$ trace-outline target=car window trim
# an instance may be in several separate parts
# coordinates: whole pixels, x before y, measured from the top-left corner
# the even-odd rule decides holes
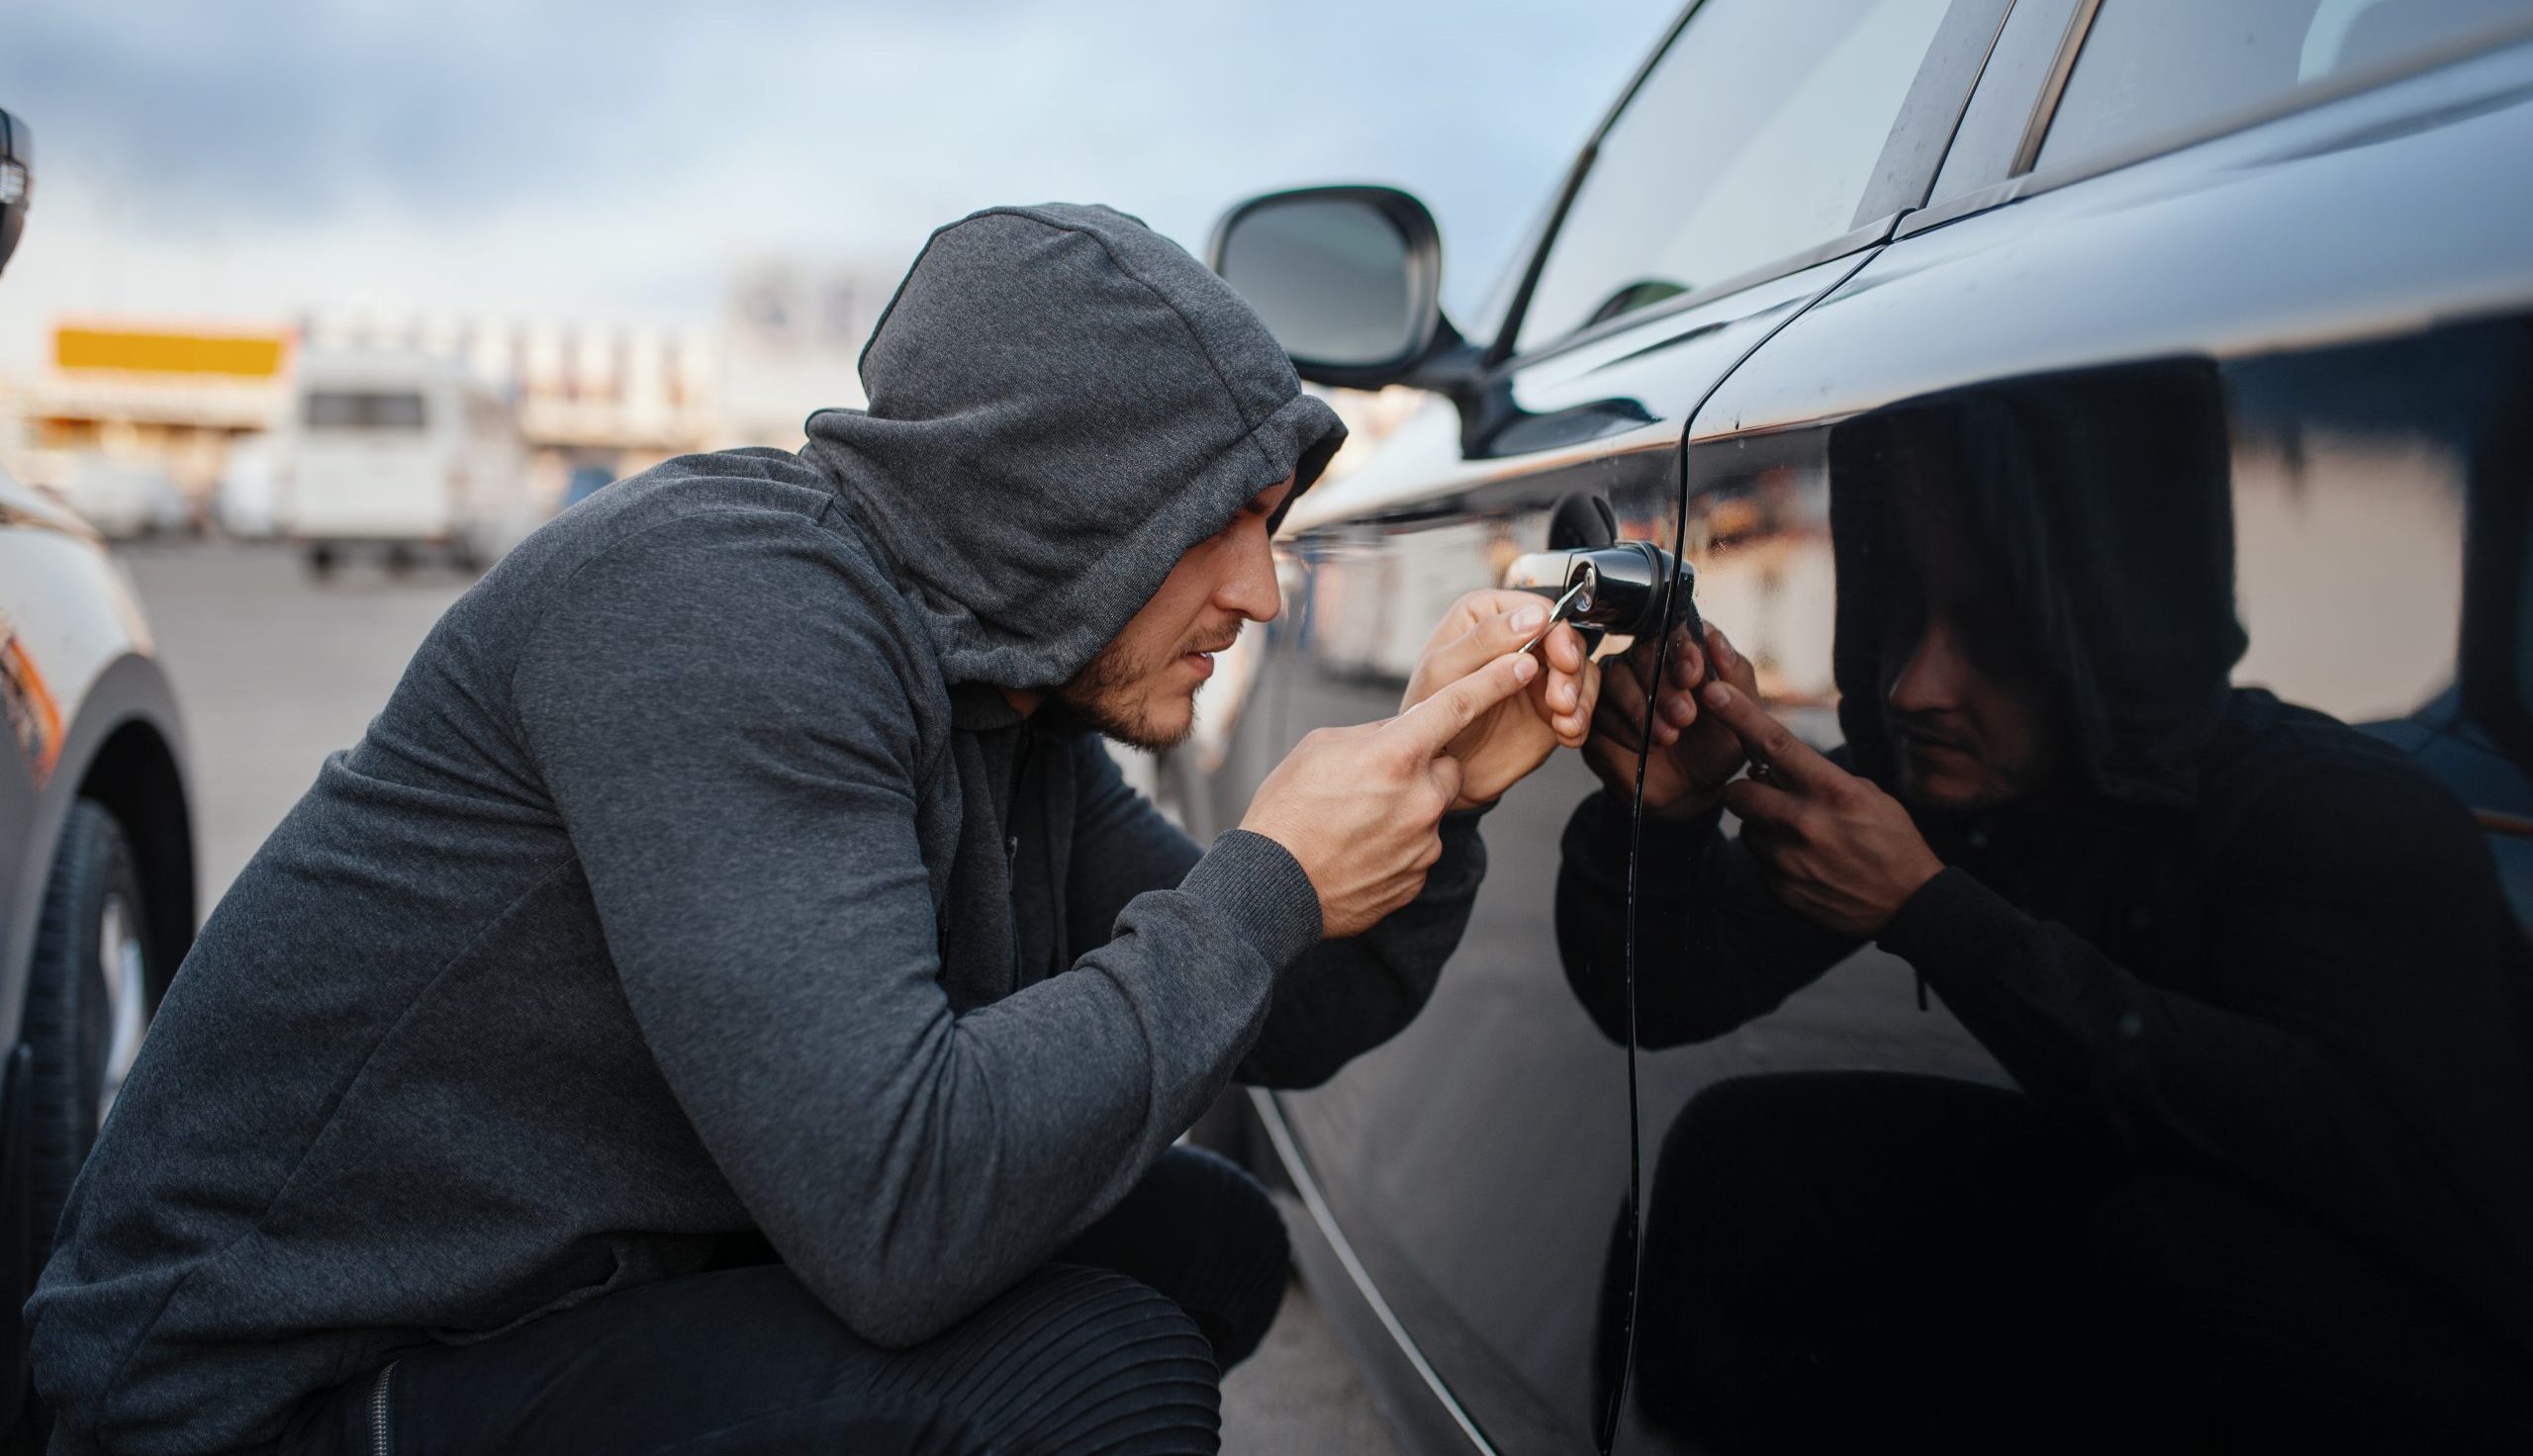
[[[1602,142],[1706,0],[1690,0],[1644,58],[1613,104],[1604,113],[1571,163],[1493,338],[1481,361],[1481,370],[1490,369],[1513,356],[1514,345],[1548,255],[1557,242],[1572,203],[1597,159]]]
[[[1758,265],[1650,306],[1561,335],[1522,354],[1512,350],[1539,277],[1604,136],[1705,0],[1697,0],[1682,16],[1630,85],[1620,107],[1612,108],[1569,175],[1548,234],[1532,258],[1520,290],[1482,368],[1489,373],[1508,365],[1525,365],[1777,278],[1783,277],[1890,239],[1897,225],[1923,199],[1939,171],[1945,148],[1932,150],[1916,189],[1916,200],[1859,220],[1848,230],[1800,251]],[[1936,39],[1920,67],[1886,136],[1881,157],[1888,158],[1928,71],[1943,68],[1936,52],[1956,15],[1993,0],[1950,0]],[[2012,9],[2012,0],[2003,0],[1994,29],[1981,52],[1981,68]],[[1976,71],[1960,89],[1960,104],[1946,128],[1956,127],[1976,88]],[[1868,183],[1866,198],[1873,198],[1876,188]]]
[[[2263,102],[2217,114],[2200,125],[2152,136],[2135,144],[2046,168],[2034,168],[1962,193],[1905,219],[1895,235],[1904,237],[2001,206],[2209,142],[2302,112],[2486,56],[2495,56],[2533,42],[2533,16],[2509,26],[2287,92]],[[2036,101],[2031,134],[2044,137],[2058,98],[2051,97],[2045,114]]]
[[[2100,9],[2103,0],[2081,0],[2071,14],[2007,174],[2012,178],[2031,171]]]
[[[1895,117],[1867,187],[1850,222],[1853,227],[1923,205],[2014,6],[2015,0],[1952,0]]]
[[[1904,213],[1897,212],[1864,224],[1813,247],[1725,278],[1708,285],[1563,335],[1527,353],[1501,361],[1505,368],[1523,368],[1581,347],[1702,307],[1724,298],[1888,241]]]

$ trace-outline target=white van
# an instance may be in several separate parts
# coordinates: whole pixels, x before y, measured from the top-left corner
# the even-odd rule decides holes
[[[349,549],[383,547],[391,568],[408,566],[422,549],[442,551],[461,568],[479,568],[513,544],[530,518],[524,455],[511,408],[453,364],[418,353],[311,351],[299,363],[290,416],[282,431],[284,471],[273,513],[280,533],[304,545],[312,568],[324,574]]]

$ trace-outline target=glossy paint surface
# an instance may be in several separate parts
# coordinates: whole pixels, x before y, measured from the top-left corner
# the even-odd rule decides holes
[[[1226,825],[1279,754],[1309,728],[1383,714],[1434,616],[1541,539],[1555,500],[1580,490],[1610,499],[1626,536],[1679,547],[1699,571],[1698,606],[1753,659],[1768,705],[1815,744],[1840,742],[1832,491],[1873,496],[1896,457],[1844,448],[1902,404],[2049,396],[2068,429],[2212,432],[2214,473],[2193,484],[2229,521],[2224,542],[2177,514],[2171,551],[2229,562],[2245,648],[2232,678],[2333,715],[2404,751],[2477,813],[2518,915],[2533,922],[2533,673],[2524,668],[2526,437],[2533,400],[2533,192],[2511,182],[2533,150],[2533,49],[2505,49],[2294,111],[2258,126],[2094,174],[1997,179],[2072,6],[2020,0],[1960,122],[1960,143],[1979,151],[1893,231],[1744,288],[1603,327],[1500,369],[1458,410],[1439,399],[1356,475],[1305,498],[1284,540],[1288,611],[1251,667],[1190,817]],[[1998,1057],[1892,956],[1868,948],[1765,1011],[1700,1038],[1646,1037],[1632,1004],[1596,1018],[1559,970],[1550,904],[1559,831],[1596,782],[1569,759],[1526,781],[1486,822],[1491,874],[1468,938],[1425,1018],[1321,1089],[1278,1096],[1297,1155],[1405,1332],[1495,1450],[1710,1449],[1683,1354],[1705,1311],[1647,1301],[1642,1278],[1715,1226],[1681,1211],[1718,1184],[1682,1122],[1706,1094],[1785,1073],[1910,1077],[1977,1101],[2015,1088]],[[1731,1244],[1687,1253],[1733,1263]],[[1680,871],[1644,857],[1641,877]]]

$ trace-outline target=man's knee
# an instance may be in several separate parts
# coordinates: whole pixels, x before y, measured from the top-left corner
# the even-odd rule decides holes
[[[1187,1312],[1153,1288],[1111,1270],[1060,1264],[1044,1267],[949,1331],[896,1359],[874,1393],[891,1402],[966,1412],[968,1438],[994,1449],[1052,1453],[1134,1452],[1212,1453],[1219,1445],[1219,1376],[1212,1348]]]
[[[1289,1270],[1289,1249],[1281,1216],[1262,1186],[1245,1169],[1215,1154],[1188,1145],[1170,1148],[1119,1205],[1057,1257],[1060,1262],[1114,1270],[1162,1292],[1192,1317],[1225,1370],[1254,1351],[1275,1320]]]

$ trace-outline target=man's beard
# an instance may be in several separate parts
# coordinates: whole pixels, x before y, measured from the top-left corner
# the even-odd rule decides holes
[[[1150,690],[1138,690],[1161,674],[1132,662],[1112,643],[1071,680],[1056,690],[1055,696],[1075,715],[1105,736],[1130,747],[1160,754],[1182,746],[1192,734],[1194,723],[1192,704],[1186,720],[1168,729],[1153,721],[1148,709]]]

